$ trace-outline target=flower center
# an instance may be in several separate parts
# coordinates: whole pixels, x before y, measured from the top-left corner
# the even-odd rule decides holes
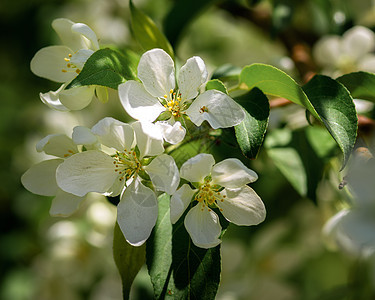
[[[139,172],[142,166],[137,157],[135,151],[126,151],[126,149],[125,148],[124,152],[116,152],[116,153],[113,158],[114,158],[113,164],[115,165],[115,172],[119,174],[119,181],[128,180]]]
[[[213,207],[218,207],[221,211],[223,210],[219,207],[218,202],[223,202],[227,195],[223,195],[221,191],[222,191],[222,187],[218,185],[214,185],[211,183],[211,179],[205,179],[204,183],[200,185],[198,193],[195,196],[194,200],[195,200],[203,204],[202,210],[207,206],[209,211],[210,211],[210,207],[215,208]]]
[[[174,92],[171,88],[169,95],[164,95],[164,101],[162,102],[165,102],[164,107],[169,110],[174,117],[180,117],[181,115],[181,95],[182,94]]]
[[[355,60],[351,57],[347,55],[343,55],[339,58],[338,63],[338,68],[344,73],[348,73],[357,71],[357,64]]]
[[[70,54],[69,53],[68,58],[64,58],[65,61],[67,62],[66,69],[62,69],[62,72],[66,73],[69,72],[74,72],[78,74],[82,71],[75,65],[75,64],[71,62],[72,54]]]

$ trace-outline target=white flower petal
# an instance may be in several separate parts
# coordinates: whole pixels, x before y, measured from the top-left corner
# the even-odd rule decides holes
[[[115,172],[114,159],[108,155],[100,151],[92,150],[76,154],[66,160],[57,168],[56,177],[58,186],[63,190],[78,196],[84,196],[89,192],[105,193],[109,191],[117,179],[118,181],[118,174]]]
[[[123,233],[126,240],[133,246],[140,246],[145,242],[150,235],[152,230],[156,223],[158,212],[158,202],[155,193],[149,188],[140,183],[138,180],[134,180],[132,184],[126,189],[121,197],[121,200],[117,208],[117,221]]]
[[[24,187],[31,192],[39,195],[48,196],[52,196],[56,195],[58,188],[56,181],[56,168],[64,161],[61,159],[53,159],[51,160],[46,160],[34,165],[25,172],[21,177],[21,181]]]
[[[234,189],[223,189],[222,194],[227,196],[223,202],[219,202],[218,206],[222,209],[222,213],[226,219],[233,223],[237,225],[256,225],[264,221],[266,215],[266,211],[263,203],[259,196],[255,192],[254,190],[247,186],[243,186],[242,188]]]
[[[62,18],[58,18],[53,21],[52,24],[53,29],[55,30],[64,45],[68,46],[74,51],[70,54],[72,54],[78,50],[86,48],[86,45],[81,35],[77,33],[72,31],[72,27],[75,23],[68,19]]]
[[[161,112],[165,111],[165,107],[159,102],[159,100],[151,95],[146,91],[141,83],[134,81],[130,80],[118,86],[118,91],[121,103],[125,110],[132,118],[143,121],[147,121],[152,122],[159,116]]]
[[[186,216],[184,221],[185,227],[189,234],[192,239],[193,243],[197,246],[206,249],[214,247],[221,243],[219,237],[221,233],[221,227],[218,216],[211,210],[199,203],[191,209]]]
[[[99,137],[102,144],[108,147],[113,148],[119,151],[123,152],[124,150],[129,151],[133,148],[134,144],[134,131],[132,127],[128,124],[122,122],[110,117],[106,117],[101,120],[96,124],[92,128],[92,132]]]
[[[366,54],[374,50],[375,46],[375,34],[369,29],[365,27],[361,26],[355,26],[345,32],[342,38],[342,51],[347,55],[354,58],[356,60],[360,59]]]
[[[46,154],[53,155],[58,157],[65,158],[79,152],[76,144],[74,143],[72,139],[67,136],[63,134],[52,134],[45,137],[37,143],[36,148],[37,151],[40,152],[44,151]]]
[[[68,57],[73,51],[69,48],[65,46],[50,46],[41,49],[35,54],[30,63],[30,67],[32,72],[36,75],[40,77],[48,79],[53,81],[62,83],[70,81],[76,77],[77,73],[73,72],[64,72],[61,70],[67,70],[67,62],[63,59]]]
[[[178,77],[178,85],[182,100],[187,100],[195,98],[198,94],[200,86],[207,81],[208,73],[204,61],[200,57],[194,56],[196,57],[189,58],[184,66],[181,67]]]
[[[99,46],[97,37],[95,33],[90,27],[85,24],[81,23],[76,23],[72,26],[71,27],[71,32],[79,34],[85,37],[90,43],[88,43],[86,44],[87,48],[95,50],[99,50]]]
[[[91,129],[88,128],[83,126],[77,126],[73,128],[72,139],[75,144],[80,145],[90,145],[94,144],[98,142],[98,138],[92,133]]]
[[[215,163],[214,157],[210,154],[202,153],[193,157],[188,160],[181,166],[180,171],[180,177],[181,177],[191,182],[202,182],[206,176],[210,175],[212,168]]]
[[[52,201],[51,207],[49,212],[51,216],[56,216],[65,217],[69,216],[75,212],[79,207],[81,203],[85,198],[86,197],[79,197],[72,194],[68,193],[65,192],[60,189],[58,189],[56,196]]]
[[[163,138],[161,133],[155,125],[155,124],[147,122],[141,122],[137,121],[132,124],[132,126],[135,132],[137,145],[140,152],[140,157],[141,159],[146,156],[155,156],[160,154],[164,152],[163,142]]]
[[[334,231],[334,237],[338,246],[353,255],[366,255],[373,254],[375,250],[375,233],[374,229],[375,223],[372,212],[365,209],[355,209],[341,214],[335,224],[337,226]]]
[[[166,94],[168,95],[171,89],[173,90],[175,87],[175,74],[174,63],[172,59],[164,50],[160,49],[153,49],[144,53],[140,59],[138,67],[138,77],[142,82],[145,88],[149,93],[155,97],[162,97]]]
[[[327,35],[318,41],[315,45],[313,49],[313,55],[318,64],[322,66],[326,66],[330,67],[335,68],[342,51],[341,50],[341,40],[339,36]]]
[[[178,169],[176,164],[173,158],[166,154],[161,154],[152,160],[150,164],[144,167],[145,170],[150,177],[153,184],[157,190],[167,192],[170,196],[175,192],[179,184],[180,178]]]
[[[69,109],[62,104],[59,98],[59,95],[61,91],[65,88],[66,84],[64,84],[56,91],[50,91],[46,93],[40,93],[39,95],[42,102],[51,108],[60,111],[69,111]]]
[[[172,125],[167,121],[159,121],[154,124],[158,127],[162,134],[165,141],[171,144],[177,144],[181,142],[184,138],[186,133],[186,129],[182,126],[180,122],[176,122]]]
[[[256,173],[252,170],[246,167],[240,160],[234,158],[230,158],[222,161],[214,165],[211,172],[212,178],[212,183],[217,184],[224,187],[231,188],[238,188],[243,186],[249,183],[256,181],[258,177]]]
[[[183,184],[172,196],[170,202],[170,219],[172,224],[175,224],[184,212],[189,205],[191,201],[193,196],[197,190],[193,190],[188,184]]]
[[[83,87],[79,87],[68,89],[64,89],[64,90],[60,92],[59,97],[61,103],[66,107],[71,110],[80,110],[84,108],[88,105],[89,105],[92,100],[94,95],[95,87],[93,86],[81,86]]]
[[[94,52],[94,51],[87,49],[82,49],[74,53],[70,59],[70,63],[74,64],[77,67],[74,69],[78,69],[81,70],[88,59]]]
[[[186,111],[186,113],[190,118],[195,125],[200,126],[204,120],[208,121],[212,128],[216,129],[219,128],[225,128],[234,126],[239,124],[245,118],[245,114],[241,106],[226,94],[216,90],[208,90],[197,97]]]

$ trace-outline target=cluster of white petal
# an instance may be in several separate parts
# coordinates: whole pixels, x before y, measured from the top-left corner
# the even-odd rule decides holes
[[[374,32],[367,28],[362,26],[354,26],[343,34],[343,36],[331,35],[324,36],[322,39],[317,42],[313,50],[313,54],[315,59],[322,68],[323,73],[336,77],[343,74],[363,70],[361,71],[375,72],[375,56],[373,52],[375,49],[375,36]]]
[[[340,211],[328,220],[323,229],[323,232],[329,242],[335,246],[341,249],[345,252],[356,257],[367,257],[375,253],[375,230],[374,232],[375,222],[374,214],[375,208],[375,187],[373,183],[373,176],[375,173],[375,162],[373,157],[369,160],[355,153],[347,178],[348,186],[353,197],[353,202],[350,208],[349,207]]]
[[[30,63],[31,71],[36,75],[62,84],[58,90],[45,93],[40,93],[40,97],[43,103],[54,109],[62,111],[75,110],[79,110],[87,106],[91,101],[95,93],[95,86],[86,86],[69,89],[64,88],[79,74],[88,58],[99,49],[98,40],[93,30],[83,23],[75,23],[68,19],[60,18],[52,21],[52,26],[64,45],[49,46],[41,49],[35,54]],[[104,95],[103,91],[104,87],[96,87],[97,91],[97,95]]]
[[[206,120],[214,129],[231,127],[239,124],[244,118],[244,111],[235,101],[226,94],[217,90],[210,90],[199,93],[203,85],[209,76],[202,58],[196,56],[188,59],[186,63],[180,69],[176,84],[174,61],[163,49],[153,49],[143,54],[138,65],[138,77],[142,82],[130,80],[118,86],[120,100],[127,113],[137,120],[155,122],[161,113],[167,112],[168,116],[166,121],[156,123],[162,133],[165,140],[175,145],[184,139],[186,130],[181,125],[180,120],[186,114],[195,125],[199,126]]]
[[[187,214],[184,221],[186,229],[190,235],[194,244],[199,247],[206,248],[216,247],[221,241],[219,237],[221,233],[221,227],[218,216],[212,209],[217,208],[227,220],[237,225],[256,225],[262,222],[265,218],[266,213],[264,205],[259,196],[246,184],[256,181],[258,177],[256,173],[247,167],[238,159],[230,158],[222,161],[216,164],[212,155],[202,153],[186,161],[181,167],[180,172],[180,176],[192,183],[193,188],[188,184],[182,185],[171,198],[170,211],[171,222],[175,224],[191,203],[196,205],[191,208]]]
[[[108,117],[101,120],[91,128],[77,126],[73,129],[72,138],[62,135],[49,135],[38,143],[37,150],[58,157],[32,166],[22,177],[22,184],[33,193],[54,197],[50,211],[51,215],[67,216],[75,212],[86,195],[93,192],[120,199],[117,209],[117,221],[127,241],[134,246],[142,245],[150,235],[158,216],[158,194],[165,193],[171,195],[171,223],[177,222],[187,208],[191,208],[184,219],[185,226],[196,246],[204,248],[214,247],[221,242],[219,238],[222,230],[218,216],[212,209],[218,209],[228,221],[238,225],[257,225],[265,219],[265,208],[259,196],[247,185],[257,179],[256,173],[246,167],[238,159],[227,159],[216,164],[212,154],[200,154],[187,160],[181,167],[181,177],[190,182],[180,186],[180,173],[172,156],[165,153],[164,143],[178,144],[186,138],[186,120],[200,127],[205,120],[214,129],[232,127],[242,122],[245,116],[244,109],[227,94],[217,90],[204,90],[208,77],[206,66],[200,57],[189,58],[179,71],[177,78],[173,59],[163,49],[153,49],[143,54],[138,65],[138,77],[140,81],[130,80],[118,86],[119,97],[126,112],[137,121],[129,124]],[[87,60],[99,47],[96,35],[87,25],[73,22],[67,19],[57,19],[51,24],[64,45],[46,47],[37,52],[31,62],[31,71],[38,76],[62,83],[58,90],[40,94],[41,100],[51,108],[62,111],[82,109],[90,103],[95,93],[101,95],[100,87],[88,86],[66,89],[67,85],[79,74]]]

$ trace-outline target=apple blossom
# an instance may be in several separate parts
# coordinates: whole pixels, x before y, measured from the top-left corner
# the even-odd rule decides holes
[[[138,77],[141,82],[131,80],[119,85],[119,97],[124,108],[129,115],[137,120],[153,122],[158,118],[161,113],[165,112],[167,121],[159,126],[166,141],[174,144],[179,142],[185,137],[185,130],[181,125],[179,121],[183,115],[187,115],[196,126],[200,126],[205,119],[214,129],[231,127],[239,124],[244,118],[244,111],[235,101],[226,94],[217,90],[210,90],[200,93],[201,86],[207,81],[208,73],[203,60],[199,57],[195,56],[189,59],[180,69],[176,87],[175,68],[172,58],[162,49],[153,49],[143,53],[138,66]]]
[[[81,197],[90,192],[96,192],[110,196],[120,196],[120,202],[118,206],[118,223],[125,237],[130,244],[137,246],[143,244],[149,236],[157,218],[158,206],[157,198],[154,190],[144,185],[143,179],[151,181],[156,190],[163,191],[173,195],[179,183],[179,176],[177,167],[172,157],[162,153],[164,152],[162,136],[153,123],[142,123],[138,121],[130,125],[108,117],[103,119],[93,126],[90,132],[81,128],[76,132],[75,139],[95,141],[94,135],[103,146],[101,150],[90,150],[74,155],[66,160],[57,169],[57,183],[62,190]]]
[[[176,223],[191,202],[198,202],[189,211],[186,216],[184,222],[186,229],[190,235],[194,244],[199,247],[204,248],[209,248],[217,246],[221,241],[219,237],[221,233],[221,227],[218,216],[213,210],[213,208],[218,208],[225,218],[229,221],[237,225],[257,225],[265,219],[266,211],[263,203],[258,195],[247,184],[253,182],[258,178],[256,173],[248,168],[239,160],[231,157],[216,164],[212,155],[203,153],[195,156],[186,161],[182,166],[180,170],[180,176],[190,182],[195,188],[193,190],[189,184],[184,184],[175,192],[171,198],[170,211],[171,223]]]
[[[21,177],[21,181],[25,188],[33,193],[45,196],[54,196],[49,213],[54,216],[68,216],[75,212],[85,197],[77,196],[64,191],[58,187],[56,180],[56,170],[61,163],[67,158],[79,152],[76,144],[67,136],[63,134],[53,134],[45,137],[36,146],[38,152],[44,152],[50,155],[56,156],[58,158],[46,160],[34,165],[25,172]]]
[[[70,89],[65,89],[68,84],[79,74],[88,58],[97,50],[99,50],[99,45],[96,35],[91,28],[84,24],[80,23],[75,23],[68,19],[60,18],[52,21],[52,26],[62,41],[63,45],[49,46],[41,49],[35,54],[30,63],[31,71],[38,76],[57,82],[63,83],[57,91],[50,91],[46,93],[40,93],[40,97],[43,103],[54,109],[64,111],[81,109],[87,106],[91,101],[95,92],[95,86],[86,86]],[[103,91],[104,87],[97,87],[97,95],[104,95]],[[107,101],[103,97],[102,101]]]

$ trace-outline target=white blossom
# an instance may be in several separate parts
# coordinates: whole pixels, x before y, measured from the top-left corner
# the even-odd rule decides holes
[[[96,35],[91,28],[84,24],[80,23],[75,23],[68,19],[60,18],[52,21],[52,26],[62,41],[63,45],[59,45],[49,46],[41,49],[35,54],[30,63],[31,71],[36,75],[62,84],[58,90],[45,93],[40,93],[40,97],[43,103],[54,109],[63,111],[74,110],[79,110],[87,106],[91,101],[95,92],[95,86],[86,86],[69,89],[65,89],[68,84],[79,74],[88,58],[96,51],[100,49]],[[100,91],[97,91],[97,95],[105,94]],[[97,87],[100,90],[105,87]]]
[[[183,115],[187,115],[195,125],[200,126],[205,119],[214,129],[231,127],[240,123],[244,117],[244,111],[234,100],[224,93],[217,90],[210,90],[200,93],[202,85],[207,81],[208,75],[205,64],[201,58],[196,56],[189,58],[185,64],[180,68],[176,87],[175,68],[172,58],[162,49],[153,49],[143,54],[138,65],[138,77],[141,82],[131,80],[119,85],[119,95],[122,105],[129,115],[138,120],[153,122],[158,118],[161,113],[166,112],[168,120],[159,125],[165,141],[174,144],[180,142],[185,136],[185,130],[179,121]]]
[[[253,182],[258,178],[256,173],[248,168],[240,161],[234,158],[230,158],[215,164],[215,160],[211,154],[199,154],[184,163],[180,170],[180,176],[192,183],[193,188],[188,184],[182,185],[173,195],[171,199],[170,214],[172,223],[176,223],[193,199],[193,203],[198,202],[189,211],[186,216],[184,222],[186,229],[190,235],[194,244],[199,247],[208,248],[217,246],[221,241],[219,237],[221,233],[221,227],[218,216],[213,210],[213,208],[218,208],[225,218],[229,221],[237,225],[257,225],[265,219],[266,211],[263,203],[258,195],[247,184]]]
[[[85,197],[72,194],[64,191],[58,187],[56,180],[56,170],[61,163],[67,158],[79,152],[76,144],[68,136],[61,134],[53,134],[45,137],[36,146],[38,152],[44,152],[50,155],[56,156],[58,158],[46,160],[34,165],[25,172],[21,177],[21,181],[25,188],[34,193],[45,196],[53,196],[53,198],[50,210],[50,214],[54,216],[68,216],[75,212]]]
[[[75,139],[88,140],[94,141],[94,135],[104,147],[100,149],[88,150],[77,154],[65,160],[57,169],[57,183],[62,190],[81,197],[90,192],[95,192],[110,196],[120,196],[120,202],[118,206],[118,217],[117,221],[127,240],[130,244],[137,246],[143,244],[150,234],[157,217],[157,198],[154,190],[144,185],[141,180],[148,175],[156,190],[163,191],[171,194],[175,192],[179,182],[179,175],[177,167],[172,157],[162,153],[164,152],[162,136],[153,123],[142,123],[138,121],[130,125],[111,118],[104,118],[91,128],[91,133],[80,127]],[[148,163],[151,158],[152,162]]]

